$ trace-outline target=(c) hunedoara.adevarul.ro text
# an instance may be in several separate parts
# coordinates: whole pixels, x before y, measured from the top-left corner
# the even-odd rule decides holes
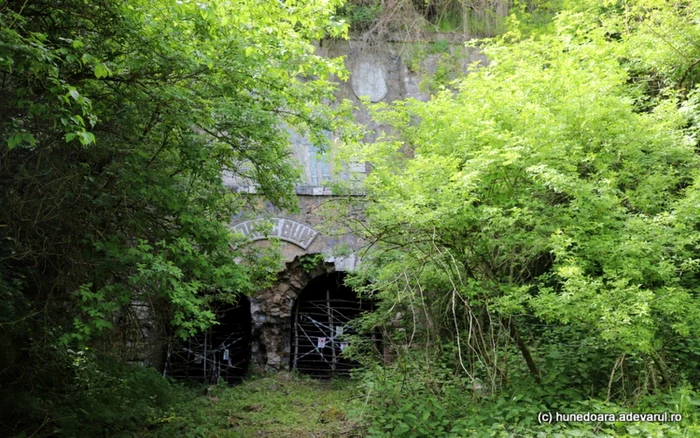
[[[539,424],[548,424],[560,422],[658,422],[662,423],[667,422],[680,422],[682,419],[682,414],[665,412],[661,413],[649,413],[645,414],[639,413],[592,413],[590,412],[582,413],[539,412],[537,417]]]

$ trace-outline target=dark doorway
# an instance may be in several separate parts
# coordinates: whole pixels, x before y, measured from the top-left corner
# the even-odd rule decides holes
[[[339,375],[346,375],[358,364],[344,356],[343,352],[348,344],[347,339],[349,335],[356,335],[357,332],[350,322],[364,312],[372,310],[373,304],[369,301],[358,298],[354,291],[343,284],[344,273],[338,272],[318,276],[308,284],[298,297],[293,310],[291,345],[291,369],[319,378],[328,378]]]
[[[250,302],[247,297],[241,296],[237,305],[219,305],[215,310],[219,324],[212,327],[208,330],[187,340],[174,340],[170,343],[166,360],[165,375],[178,379],[196,381],[204,383],[218,383],[221,379],[232,383],[241,380],[247,372],[251,355],[251,323]]]

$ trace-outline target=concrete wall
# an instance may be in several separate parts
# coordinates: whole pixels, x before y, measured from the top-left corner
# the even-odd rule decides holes
[[[283,370],[289,367],[291,319],[294,302],[306,285],[316,276],[333,271],[352,271],[360,262],[359,252],[363,243],[358,237],[345,233],[337,224],[325,222],[320,211],[335,198],[327,183],[333,178],[331,170],[335,163],[318,155],[318,151],[303,137],[291,134],[294,155],[303,169],[303,179],[296,187],[300,210],[297,214],[277,210],[268,204],[258,217],[233,218],[231,224],[234,229],[253,238],[260,245],[269,237],[280,239],[285,268],[280,272],[276,283],[270,288],[260,291],[251,298],[251,310],[253,321],[253,367],[258,370]],[[486,59],[476,50],[459,43],[438,40],[433,46],[395,42],[377,46],[368,46],[358,41],[322,41],[318,46],[318,53],[330,57],[344,57],[350,76],[349,82],[339,82],[337,98],[352,100],[358,107],[354,115],[357,122],[365,124],[373,133],[367,136],[366,141],[372,141],[385,128],[372,121],[367,110],[362,107],[360,97],[365,96],[372,102],[388,102],[408,98],[429,100],[429,87],[421,87],[421,83],[428,75],[446,67],[466,72],[469,65],[478,61],[485,63]],[[237,192],[254,194],[256,190],[251,185],[227,178],[224,183]],[[304,270],[300,258],[311,254],[323,254],[323,261],[310,270]],[[264,219],[273,224],[266,235],[256,227],[256,219]],[[361,176],[369,169],[362,163],[356,163],[350,167]],[[350,175],[344,174],[337,177],[347,179]]]

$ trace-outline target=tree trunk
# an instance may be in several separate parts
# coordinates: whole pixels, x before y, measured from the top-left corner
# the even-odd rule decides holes
[[[529,370],[531,374],[537,383],[541,385],[541,376],[528,347],[519,335],[511,318],[506,321],[503,321],[505,325],[509,328],[510,335],[518,347],[525,360]]]

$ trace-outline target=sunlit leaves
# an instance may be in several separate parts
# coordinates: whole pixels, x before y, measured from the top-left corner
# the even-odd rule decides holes
[[[4,149],[0,163],[2,206],[0,240],[13,243],[12,258],[33,272],[38,301],[53,295],[79,302],[66,325],[74,324],[76,336],[64,338],[84,342],[102,331],[118,309],[134,300],[146,300],[164,309],[159,317],[174,324],[177,336],[188,336],[211,323],[210,301],[233,302],[238,294],[248,293],[268,281],[279,266],[273,252],[249,253],[227,227],[232,216],[248,206],[249,201],[221,186],[222,172],[229,172],[258,186],[258,193],[279,206],[296,207],[292,189],[300,170],[290,159],[288,127],[322,143],[328,139],[325,133],[344,123],[324,100],[333,97],[332,76],[346,77],[342,61],[317,57],[312,40],[329,35],[344,36],[345,28],[331,19],[338,1],[191,1],[187,0],[86,2],[69,0],[59,8],[46,8],[44,2],[30,1],[0,9],[0,93],[2,100],[0,135]]]
[[[661,344],[660,332],[671,329],[686,337],[700,328],[684,318],[700,311],[693,299],[697,269],[685,261],[697,258],[698,225],[689,207],[697,204],[696,97],[685,92],[692,76],[682,78],[675,66],[680,61],[686,71],[699,55],[696,14],[688,8],[679,13],[676,2],[631,2],[606,6],[594,1],[577,3],[557,17],[554,32],[519,41],[521,33],[511,33],[485,47],[492,64],[476,70],[460,82],[457,93],[442,92],[428,102],[407,101],[389,108],[377,107],[377,118],[396,129],[383,143],[362,146],[349,154],[372,163],[373,173],[367,177],[369,236],[385,243],[383,251],[399,250],[403,266],[424,266],[413,278],[397,279],[402,267],[376,259],[376,288],[398,293],[396,282],[414,287],[437,284],[447,297],[457,281],[467,285],[472,305],[482,303],[499,315],[530,314],[548,321],[576,324],[596,334],[605,345],[625,351],[651,352]],[[442,281],[428,280],[427,272],[442,272]],[[648,86],[657,74],[660,80],[655,90]],[[656,54],[651,47],[662,47]]]

